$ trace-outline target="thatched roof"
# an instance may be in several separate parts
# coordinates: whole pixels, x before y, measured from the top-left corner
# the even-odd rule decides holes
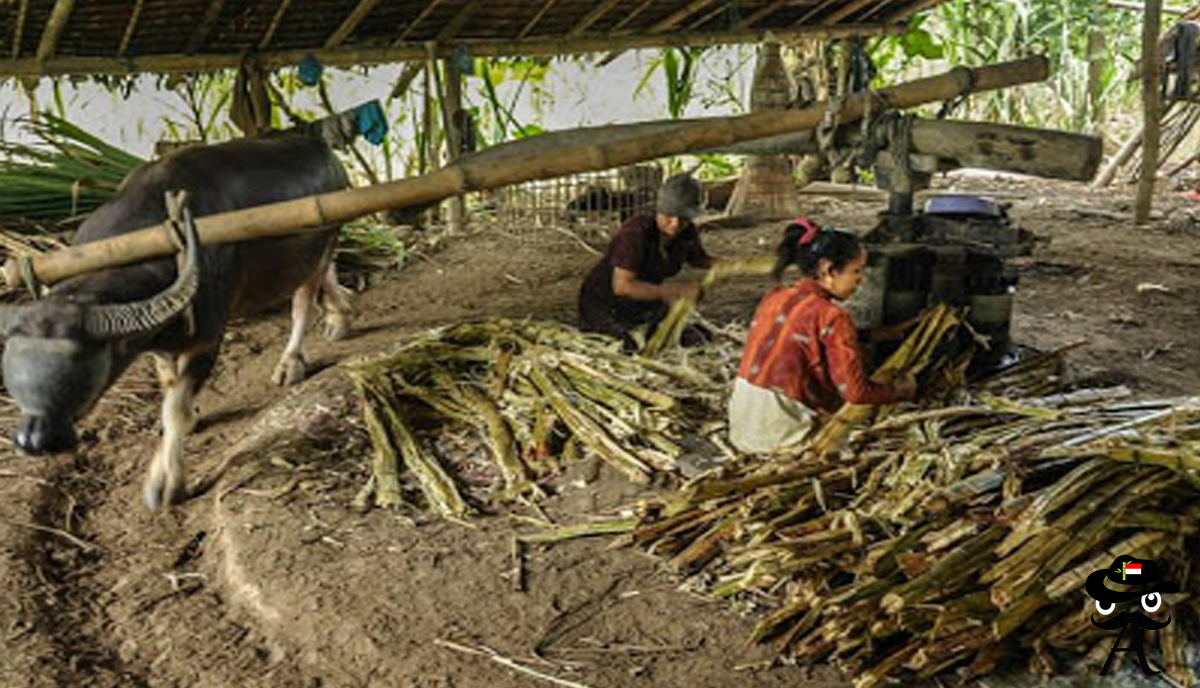
[[[237,65],[244,54],[253,53],[269,68],[294,64],[309,51],[331,66],[425,59],[431,49],[444,56],[462,47],[471,55],[545,55],[675,45],[704,45],[756,42],[772,34],[785,41],[804,35],[819,37],[896,31],[907,16],[943,0],[0,0],[0,76],[204,71]]]

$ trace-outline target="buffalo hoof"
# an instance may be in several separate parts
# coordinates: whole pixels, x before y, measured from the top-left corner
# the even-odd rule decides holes
[[[272,375],[272,380],[276,385],[283,386],[289,386],[297,384],[305,378],[306,372],[306,363],[299,354],[289,355],[285,355],[277,365]]]
[[[343,313],[335,312],[330,312],[325,315],[323,322],[323,334],[326,339],[330,341],[337,341],[345,338],[349,331],[348,317]]]
[[[143,501],[149,509],[154,510],[179,504],[186,500],[188,496],[185,480],[182,475],[176,474],[157,473],[148,476],[143,489]]]

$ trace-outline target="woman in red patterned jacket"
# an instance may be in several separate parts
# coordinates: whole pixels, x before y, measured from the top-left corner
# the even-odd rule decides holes
[[[821,417],[836,412],[843,403],[881,404],[913,398],[917,383],[910,375],[887,387],[870,381],[865,373],[854,320],[837,302],[849,299],[861,284],[867,256],[856,236],[839,230],[823,229],[803,217],[787,227],[773,274],[778,282],[787,266],[797,264],[803,276],[790,286],[776,288],[761,299],[752,324],[729,406],[730,437],[735,446],[746,452],[772,452],[795,446],[804,440]]]

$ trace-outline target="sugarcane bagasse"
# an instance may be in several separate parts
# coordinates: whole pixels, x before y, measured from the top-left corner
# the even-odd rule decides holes
[[[704,191],[699,182],[686,173],[667,178],[659,192],[655,214],[632,216],[615,234],[603,256],[586,277],[579,295],[579,316],[581,330],[607,334],[621,339],[627,351],[634,351],[638,346],[631,333],[644,326],[648,339],[669,312],[669,304],[681,299],[697,302],[702,292],[700,283],[665,281],[679,273],[685,263],[698,268],[711,268],[715,261],[704,249],[694,219],[700,214]]]
[[[822,228],[806,218],[799,218],[787,227],[778,249],[773,275],[778,283],[787,267],[797,265],[803,276],[792,285],[777,287],[763,297],[756,311],[729,404],[730,440],[744,452],[773,452],[795,446],[804,441],[822,419],[835,413],[843,404],[882,404],[912,398],[916,390],[915,378],[906,374],[888,386],[871,381],[865,373],[855,325],[849,313],[836,303],[851,298],[862,282],[867,255],[858,238],[847,232]]]

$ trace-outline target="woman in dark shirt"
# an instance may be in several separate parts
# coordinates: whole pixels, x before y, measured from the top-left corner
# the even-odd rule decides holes
[[[648,337],[668,311],[668,304],[679,299],[699,300],[701,284],[685,282],[664,283],[666,279],[679,273],[685,263],[694,267],[709,268],[714,260],[704,249],[693,221],[700,211],[704,191],[698,181],[686,174],[678,174],[667,179],[659,193],[655,215],[639,215],[628,220],[612,239],[603,257],[585,279],[579,295],[580,328],[585,331],[605,333],[622,339],[628,352],[637,348],[630,331],[648,324]]]

